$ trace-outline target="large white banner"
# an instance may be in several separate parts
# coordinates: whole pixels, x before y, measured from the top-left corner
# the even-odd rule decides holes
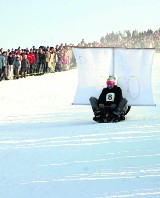
[[[98,97],[102,90],[106,85],[106,80],[109,75],[115,76],[117,80],[117,85],[122,88],[123,95],[128,101],[128,105],[134,106],[135,105],[154,105],[152,90],[152,84],[151,80],[152,74],[152,67],[154,55],[154,49],[134,49],[112,48],[73,48],[74,56],[75,54],[78,70],[78,82],[77,89],[73,103],[74,104],[90,104],[88,99],[92,96]]]

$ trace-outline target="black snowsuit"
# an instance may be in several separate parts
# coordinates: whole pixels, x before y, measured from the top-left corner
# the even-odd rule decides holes
[[[96,121],[97,121],[97,118],[106,118],[106,116],[110,119],[111,119],[116,116],[120,117],[121,114],[125,107],[127,103],[127,100],[123,98],[122,93],[122,92],[121,88],[115,85],[114,86],[112,89],[107,88],[109,87],[103,89],[98,99],[94,97],[92,97],[91,96],[90,101],[94,114],[96,117],[92,118]]]

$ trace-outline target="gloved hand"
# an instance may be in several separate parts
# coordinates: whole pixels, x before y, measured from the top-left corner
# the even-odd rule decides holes
[[[114,117],[119,118],[121,113],[119,109],[115,109],[113,112]]]
[[[111,104],[110,107],[112,110],[116,108],[116,104]]]
[[[99,108],[102,109],[106,108],[105,107],[104,104],[99,104]]]

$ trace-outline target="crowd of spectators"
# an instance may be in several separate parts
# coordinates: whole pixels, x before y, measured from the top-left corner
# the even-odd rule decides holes
[[[61,44],[54,47],[49,47],[41,46],[37,48],[34,46],[31,48],[22,49],[19,47],[16,49],[9,49],[6,51],[2,48],[0,48],[0,80],[9,80],[14,79],[25,78],[29,75],[41,75],[47,73],[52,73],[57,72],[66,71],[75,66],[76,66],[76,61],[72,49],[73,46],[80,47],[112,47],[135,48],[155,48],[157,52],[160,51],[160,28],[154,31],[150,29],[146,31],[139,31],[135,30],[131,32],[130,30],[126,30],[122,32],[114,33],[107,33],[105,36],[101,37],[99,42],[95,41],[91,43],[86,43],[83,38],[80,43],[76,45],[72,44],[68,45],[67,42],[65,45]]]
[[[65,71],[69,70],[73,65],[73,56],[72,49],[70,45],[66,44],[65,45],[61,44],[62,45],[56,45],[56,47],[52,47],[46,46],[48,47],[41,46],[37,49],[34,45],[32,48],[21,49],[19,46],[18,49],[8,49],[6,52],[2,47],[0,50],[0,81],[3,80],[10,80],[14,79],[25,78],[29,75],[41,75],[47,73],[51,73]]]
[[[157,50],[155,51],[160,51],[160,28],[154,31],[150,29],[149,29],[146,31],[141,31],[135,30],[131,32],[130,30],[126,30],[122,32],[119,32],[121,31],[114,33],[115,32],[109,33],[108,33],[104,36],[100,38],[100,42],[97,42],[95,41],[91,43],[86,43],[83,38],[82,41],[77,45],[80,47],[114,47],[133,48],[154,48]]]

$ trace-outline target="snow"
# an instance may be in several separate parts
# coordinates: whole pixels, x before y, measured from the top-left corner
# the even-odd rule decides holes
[[[77,83],[77,69],[73,69],[68,71],[40,76],[33,76],[17,80],[0,82],[0,198],[103,198],[111,198],[116,197],[120,198],[131,197],[160,197],[160,109],[160,85],[159,81],[160,67],[160,55],[156,53],[153,69],[153,89],[156,106],[142,107],[132,107],[124,122],[99,124],[92,121],[92,111],[90,106],[76,105],[72,105]]]

